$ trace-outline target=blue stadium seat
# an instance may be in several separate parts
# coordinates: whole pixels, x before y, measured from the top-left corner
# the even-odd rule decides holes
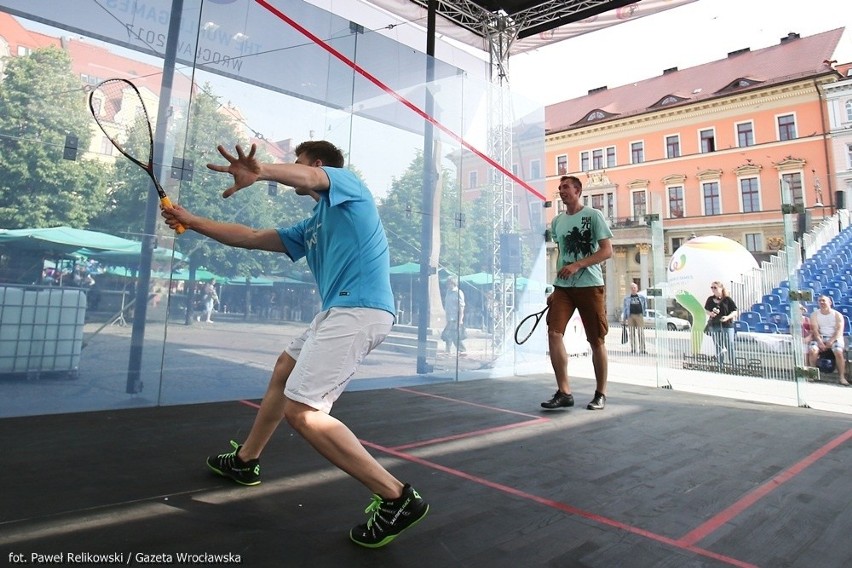
[[[829,284],[830,286],[839,290],[845,294],[849,292],[849,285],[842,279],[838,279],[836,276]]]
[[[765,320],[768,314],[772,312],[771,306],[769,304],[761,303],[757,303],[752,306],[751,311],[760,314],[761,320]]]
[[[788,315],[785,313],[771,313],[768,318],[768,323],[772,323],[776,325],[778,333],[789,333],[790,329],[790,324]]]
[[[852,316],[852,305],[844,304],[840,305],[835,305],[835,309],[848,318]]]
[[[776,324],[768,322],[760,322],[755,326],[755,331],[759,333],[778,333],[778,329]]]
[[[762,299],[762,303],[770,305],[773,309],[778,307],[782,304],[782,300],[780,296],[774,293],[772,294],[768,294],[764,295]]]
[[[827,295],[832,298],[832,304],[844,304],[844,295],[842,292],[835,288],[828,287],[828,288],[823,289],[822,294]]]
[[[751,332],[749,324],[744,321],[740,320],[736,320],[735,323],[735,328],[736,332]]]
[[[779,286],[772,289],[772,294],[777,295],[781,298],[782,303],[788,302],[789,288],[787,287]]]
[[[744,311],[739,316],[739,320],[736,320],[747,324],[750,328],[754,328],[756,325],[762,321],[761,315],[755,312],[749,311]]]

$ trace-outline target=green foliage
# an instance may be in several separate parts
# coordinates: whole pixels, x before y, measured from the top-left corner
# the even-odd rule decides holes
[[[92,137],[92,121],[86,103],[86,95],[77,76],[72,72],[70,58],[63,50],[50,46],[26,56],[8,59],[4,77],[0,85],[0,228],[19,228],[67,225],[82,228],[102,209],[106,193],[104,165],[83,159]],[[62,159],[67,133],[77,136],[79,150],[75,161]]]
[[[451,171],[445,170],[441,179],[442,198],[439,215],[440,246],[439,265],[459,275],[490,270],[492,243],[492,225],[489,210],[482,205],[487,202],[486,196],[472,202],[463,199]],[[382,201],[379,210],[388,236],[392,266],[410,262],[420,263],[422,232],[422,222],[432,222],[432,217],[423,215],[423,153],[418,153],[401,177],[393,180],[387,197]]]
[[[186,135],[178,145],[174,154],[194,163],[192,181],[183,181],[170,192],[178,202],[196,214],[226,222],[237,223],[256,228],[283,227],[292,225],[309,215],[314,203],[311,198],[298,196],[289,188],[279,187],[277,196],[270,195],[267,182],[259,182],[226,199],[220,195],[233,182],[230,175],[212,171],[205,166],[209,163],[226,163],[215,147],[220,144],[233,154],[235,144],[240,144],[247,150],[248,142],[236,123],[220,112],[221,102],[206,84],[195,95],[190,106],[189,119]],[[241,276],[286,271],[293,265],[285,255],[227,247],[190,232],[176,238],[176,248],[213,272],[229,276]],[[261,147],[256,155],[259,160],[270,162],[271,158]]]

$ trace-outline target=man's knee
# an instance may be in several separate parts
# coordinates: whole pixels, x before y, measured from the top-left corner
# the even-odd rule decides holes
[[[284,409],[284,417],[289,425],[298,432],[304,431],[310,424],[310,419],[314,412],[318,412],[317,410],[302,403],[299,403],[286,398]]]

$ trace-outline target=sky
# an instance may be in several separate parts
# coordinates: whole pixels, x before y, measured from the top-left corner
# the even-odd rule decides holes
[[[846,31],[835,55],[839,63],[852,62],[852,13],[847,0],[699,0],[693,3],[571,39],[524,54],[513,56],[509,61],[509,84],[512,93],[547,105],[585,95],[591,89],[604,86],[612,88],[660,75],[664,69],[675,67],[682,69],[725,58],[729,52],[748,47],[754,50],[778,44],[781,37],[793,31],[804,37],[844,26]]]
[[[725,58],[728,52],[748,47],[754,50],[778,44],[780,38],[793,31],[806,36],[845,26],[847,30],[836,53],[839,62],[852,62],[852,11],[846,7],[848,0],[698,0],[690,4],[574,38],[530,52],[513,56],[509,62],[509,85],[516,109],[532,109],[585,95],[589,89],[605,86],[612,88],[659,75],[667,68],[676,67],[681,69]],[[297,122],[292,117],[283,125],[271,119],[277,114],[274,107],[256,99],[254,104],[242,109],[250,126],[270,139],[291,138],[301,140],[313,135],[326,136],[335,125],[345,129],[346,121],[330,123],[322,110],[301,113]],[[410,160],[412,148],[392,147],[378,153],[365,151],[358,154],[357,161],[367,175],[371,187],[380,194],[390,186],[392,177],[401,175]],[[469,138],[472,133],[459,133],[475,145],[481,144]],[[388,163],[398,164],[398,171],[389,170]],[[401,33],[405,26],[395,28],[394,33]],[[43,28],[29,23],[28,27]]]

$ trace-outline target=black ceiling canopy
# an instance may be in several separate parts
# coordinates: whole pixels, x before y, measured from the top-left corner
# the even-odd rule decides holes
[[[488,31],[488,14],[505,14],[517,29],[517,38],[521,39],[538,34],[612,10],[636,3],[638,0],[436,0],[436,9],[437,13],[458,25],[481,37],[485,37]],[[428,9],[429,0],[410,0],[416,4]]]
[[[435,5],[437,33],[484,51],[489,51],[494,44],[490,39],[497,36],[509,41],[500,45],[507,48],[507,56],[522,53],[608,27],[691,3],[698,0],[431,0]],[[361,0],[388,11],[409,22],[427,22],[430,0]]]

